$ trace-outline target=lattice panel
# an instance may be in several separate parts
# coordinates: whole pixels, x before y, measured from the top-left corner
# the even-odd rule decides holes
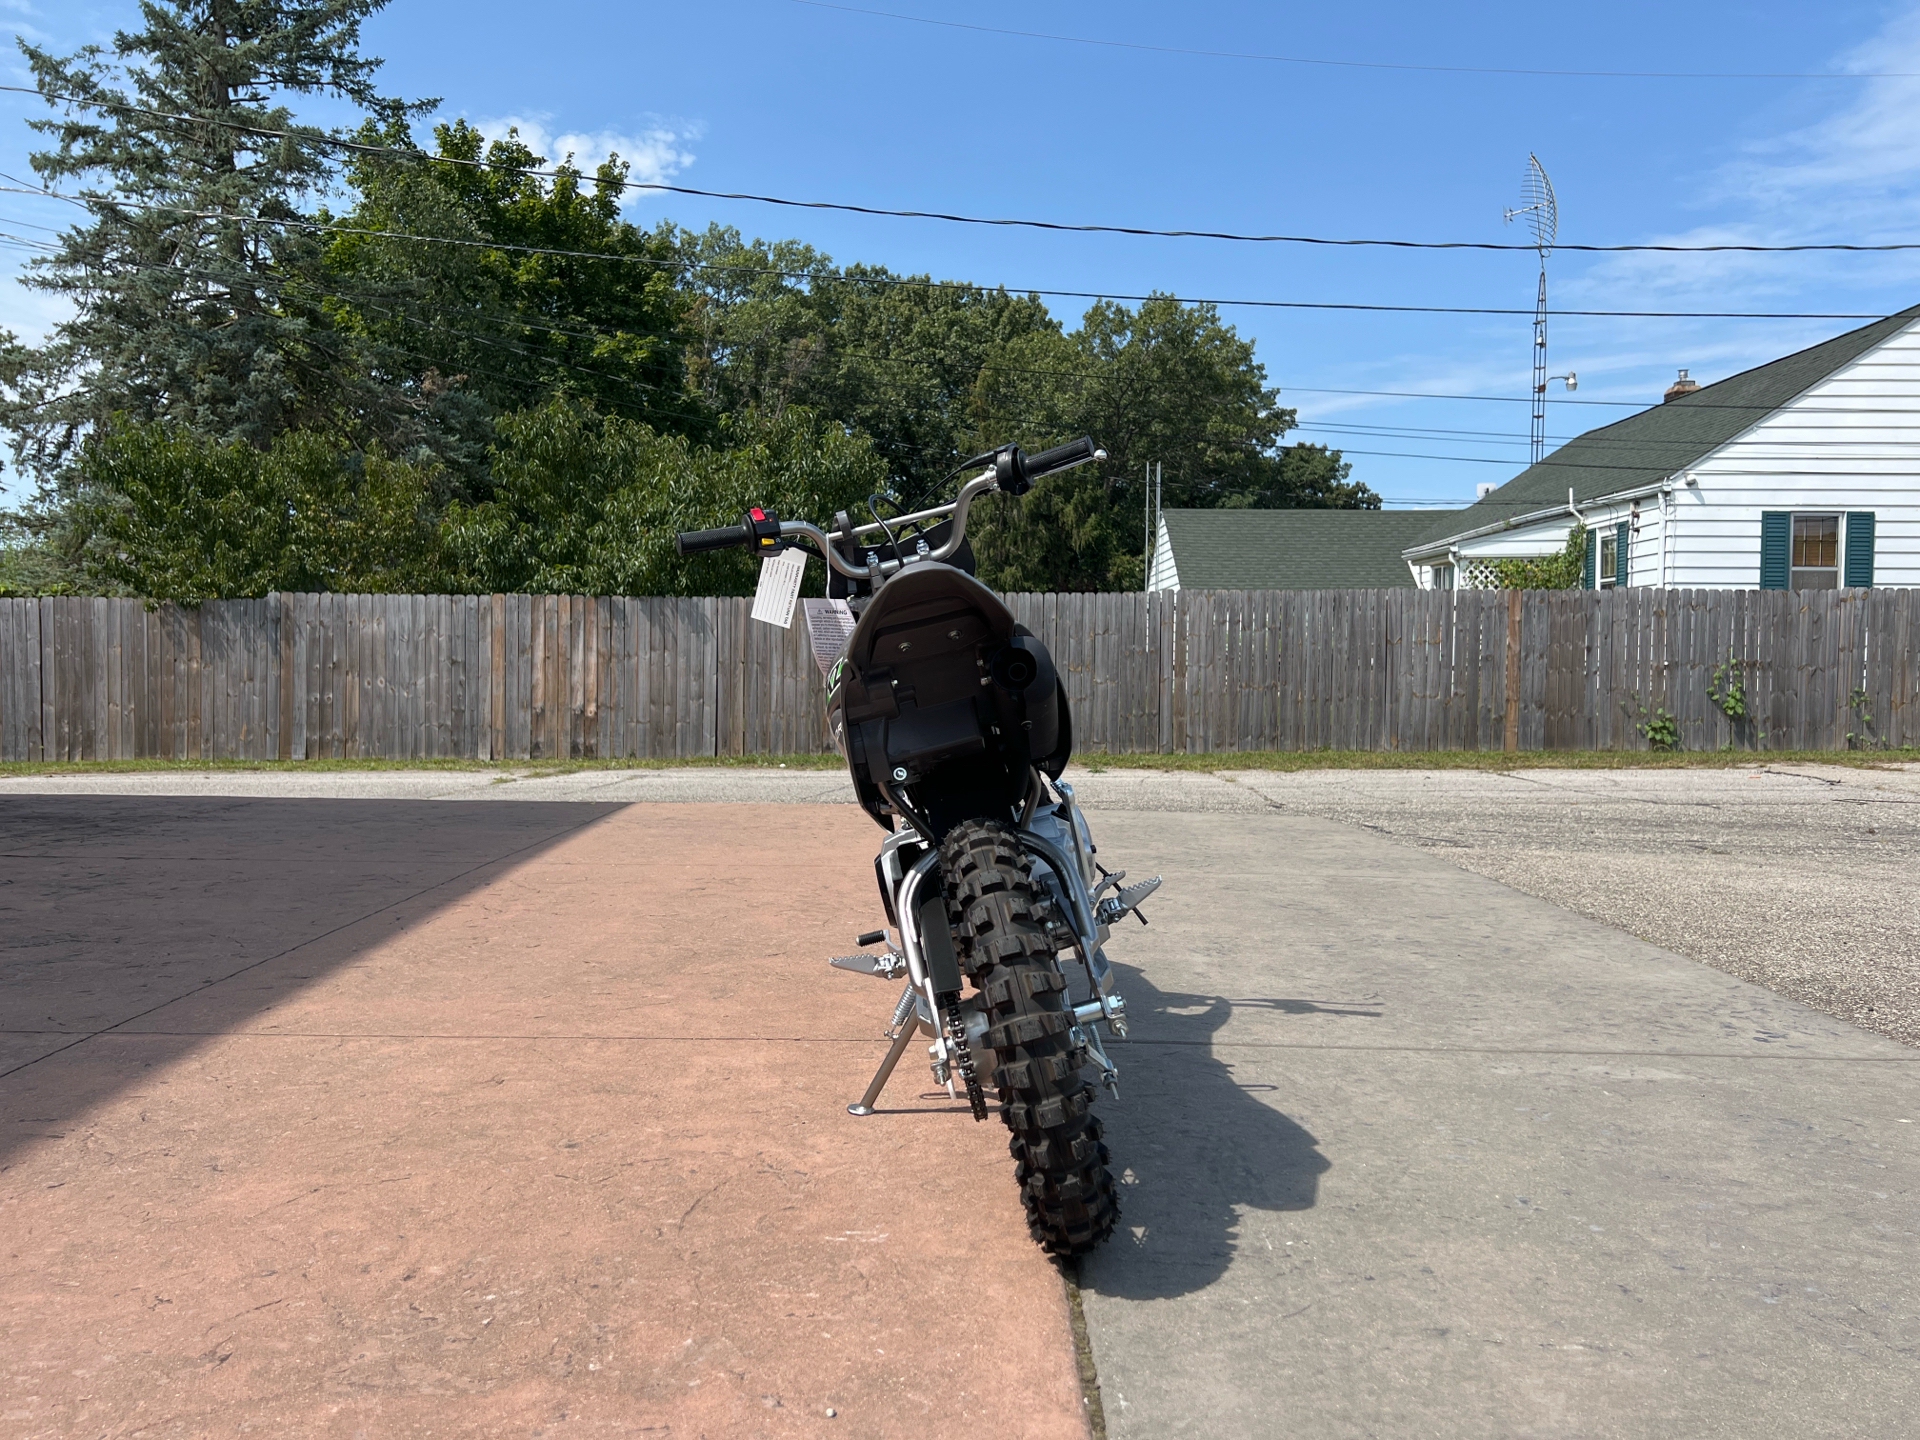
[[[1502,588],[1493,562],[1481,559],[1462,559],[1458,567],[1459,587],[1465,589],[1495,589]]]

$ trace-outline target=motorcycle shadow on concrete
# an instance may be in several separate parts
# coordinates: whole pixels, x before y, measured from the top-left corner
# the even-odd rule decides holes
[[[1161,991],[1133,967],[1115,964],[1116,985],[1127,1001],[1133,1040],[1112,1046],[1121,1074],[1121,1100],[1099,1102],[1123,1212],[1112,1240],[1081,1263],[1079,1284],[1097,1294],[1129,1299],[1169,1298],[1202,1290],[1226,1273],[1238,1248],[1241,1210],[1309,1210],[1316,1202],[1319,1176],[1332,1167],[1312,1134],[1276,1108],[1272,1087],[1244,1084],[1213,1048],[1213,1037],[1237,1009],[1255,1008],[1289,1014],[1377,1015],[1365,1006],[1289,999],[1244,999]]]

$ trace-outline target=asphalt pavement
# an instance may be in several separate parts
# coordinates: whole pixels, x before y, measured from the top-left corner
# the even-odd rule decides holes
[[[1622,929],[1907,1044],[1920,1044],[1920,911],[1914,880],[1920,873],[1920,766],[1854,767],[1751,763],[1707,770],[1515,770],[1507,773],[1338,771],[1240,772],[1224,777],[1285,810],[1351,823]]]

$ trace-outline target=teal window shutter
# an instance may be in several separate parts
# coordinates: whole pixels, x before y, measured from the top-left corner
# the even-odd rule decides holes
[[[1844,586],[1851,588],[1871,587],[1874,583],[1875,512],[1847,512],[1845,518],[1844,553]]]
[[[1623,521],[1616,526],[1615,586],[1624,587],[1629,584],[1630,522]]]
[[[1789,587],[1790,555],[1792,521],[1790,512],[1764,511],[1761,516],[1761,547],[1759,573],[1759,588],[1783,590]]]
[[[1583,587],[1589,590],[1597,588],[1597,575],[1599,540],[1597,531],[1588,530],[1586,538],[1586,549],[1585,553]]]

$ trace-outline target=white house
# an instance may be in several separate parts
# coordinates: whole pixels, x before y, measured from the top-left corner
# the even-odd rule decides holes
[[[1561,551],[1576,520],[1588,528],[1587,587],[1813,588],[1920,585],[1920,310],[1918,306],[1763,365],[1691,391],[1676,383],[1663,404],[1578,436],[1473,505],[1430,527],[1402,553],[1422,589],[1497,585],[1491,562],[1502,557],[1540,557]]]

